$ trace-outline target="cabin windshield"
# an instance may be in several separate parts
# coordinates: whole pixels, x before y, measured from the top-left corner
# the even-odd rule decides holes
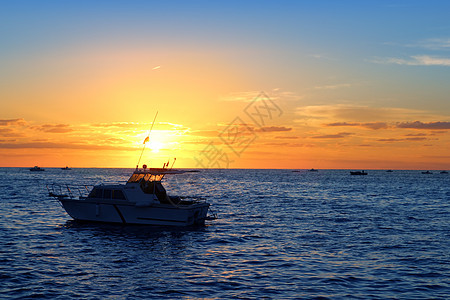
[[[142,179],[145,181],[150,182],[157,181],[161,181],[164,176],[164,174],[160,174],[142,173],[133,173],[132,175],[127,182],[128,183],[139,183],[141,180]]]

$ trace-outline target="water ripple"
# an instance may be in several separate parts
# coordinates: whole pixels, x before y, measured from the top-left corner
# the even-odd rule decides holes
[[[57,203],[47,197],[45,185],[57,181],[63,172],[58,169],[48,169],[40,175],[24,169],[0,169],[0,194],[2,201],[0,219],[0,294],[6,299],[48,298],[57,299],[79,298],[98,299],[184,299],[188,298],[241,299],[267,298],[272,299],[409,299],[450,298],[450,204],[449,177],[436,174],[424,177],[419,171],[397,171],[388,174],[382,171],[370,171],[368,176],[354,178],[344,170],[322,170],[316,173],[294,173],[289,170],[208,170],[167,178],[166,187],[172,194],[207,197],[220,218],[200,228],[161,228],[141,226],[123,226],[81,223],[71,220]],[[95,184],[104,181],[124,181],[131,170],[119,169],[74,169],[64,175],[74,184]]]

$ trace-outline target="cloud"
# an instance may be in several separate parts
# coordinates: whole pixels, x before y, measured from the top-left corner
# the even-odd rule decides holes
[[[73,129],[69,128],[69,125],[61,124],[57,125],[43,125],[41,130],[52,133],[64,133],[73,131]]]
[[[293,129],[289,127],[279,126],[268,126],[266,127],[262,127],[258,129],[257,129],[254,131],[261,132],[279,132],[290,131]]]
[[[261,92],[257,91],[250,91],[246,92],[240,92],[232,93],[222,97],[220,97],[219,101],[233,101],[246,102],[250,102],[254,100]]]
[[[357,122],[353,123],[343,122],[335,122],[337,123],[333,123],[323,124],[328,127],[343,126],[347,126],[360,127],[367,128],[375,130],[382,129],[386,129],[389,127],[387,123],[385,122],[375,122],[361,123]]]
[[[367,123],[380,122],[391,119],[397,120],[402,119],[410,120],[412,115],[414,116],[421,115],[426,115],[426,112],[418,110],[399,108],[383,108],[345,104],[339,104],[335,105],[323,105],[299,107],[296,110],[296,114],[303,119],[319,119],[336,120],[345,122],[352,119],[352,123],[361,122]]]
[[[322,60],[335,60],[337,59],[333,58],[330,56],[324,54],[318,53],[314,53],[307,56],[311,57],[315,59]]]
[[[405,139],[390,138],[385,138],[381,139],[377,139],[377,141],[384,142],[391,142],[402,141]]]
[[[294,136],[275,136],[275,139],[297,139],[300,137]]]
[[[219,132],[215,130],[199,130],[195,131],[192,131],[191,135],[193,136],[210,137],[218,137],[220,133],[221,132]]]
[[[349,136],[354,135],[354,133],[342,132],[341,133],[335,134],[323,135],[317,136],[313,136],[310,138],[319,139],[335,139],[344,138]]]
[[[443,57],[439,57],[427,55],[418,55],[414,56],[410,56],[408,59],[400,58],[392,58],[376,59],[371,61],[375,63],[386,64],[408,65],[413,66],[450,66],[450,58]]]
[[[361,127],[363,127],[375,130],[382,129],[387,129],[389,127],[387,123],[385,122],[370,122],[368,123],[363,123],[362,122]]]
[[[17,125],[22,126],[27,125],[27,122],[22,118],[18,118],[16,119],[0,119],[0,126],[6,126]]]
[[[32,143],[0,143],[0,149],[66,149],[89,150],[105,150],[128,151],[133,151],[137,149],[130,147],[124,147],[113,145],[103,145],[83,144],[63,143],[41,142],[34,142]]]
[[[427,138],[423,137],[414,137],[412,138],[389,138],[377,139],[377,141],[382,142],[394,142],[411,141],[420,141],[427,140]]]
[[[405,140],[410,141],[419,141],[428,140],[427,138],[423,137],[414,137],[410,138],[405,138]]]
[[[3,137],[23,137],[23,134],[20,133],[10,128],[0,128],[0,136]]]
[[[314,89],[327,90],[329,90],[343,88],[351,87],[351,84],[345,83],[341,83],[343,84],[326,85],[320,86],[315,86]]]
[[[271,142],[267,143],[265,143],[263,144],[269,146],[284,147],[299,147],[312,146],[310,145],[297,143],[279,142]]]
[[[73,129],[69,128],[69,125],[65,124],[43,124],[45,125],[31,127],[34,129],[38,129],[37,130],[49,133],[65,133],[73,131]]]
[[[450,38],[429,38],[431,39],[426,39],[418,42],[416,43],[405,45],[408,47],[416,47],[423,48],[431,50],[450,50]]]
[[[450,129],[450,122],[439,122],[441,121],[424,123],[420,121],[416,121],[412,122],[402,122],[397,124],[396,127],[399,128],[423,129],[431,130],[435,130]]]
[[[408,134],[404,135],[407,136],[420,137],[427,136],[427,134],[423,133],[419,133],[417,134]]]
[[[386,122],[370,122],[366,123],[354,122],[339,122],[322,124],[327,127],[360,127],[367,128],[375,130],[381,129],[396,128],[417,129],[421,129],[436,130],[450,129],[450,122],[443,121],[429,122],[413,121],[415,122],[401,122],[391,123],[390,125]],[[426,135],[424,134],[420,134],[416,135],[411,133],[410,136],[415,136]]]
[[[128,122],[114,122],[110,123],[99,123],[90,125],[90,126],[95,127],[107,128],[112,127],[116,127],[121,128],[125,127],[126,128],[133,127],[137,127],[138,125],[138,123]]]
[[[433,135],[442,134],[446,134],[447,132],[448,131],[441,130],[439,131],[434,131],[428,135],[432,135],[433,137]]]

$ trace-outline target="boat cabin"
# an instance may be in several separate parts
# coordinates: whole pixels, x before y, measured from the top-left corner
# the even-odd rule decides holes
[[[166,174],[160,173],[152,173],[144,171],[135,171],[128,180],[127,183],[141,183],[141,181],[152,182],[158,181],[160,182],[164,176]]]
[[[136,170],[131,176],[127,182],[126,186],[133,185],[139,185],[140,189],[146,194],[155,195],[157,199],[158,199],[160,203],[168,203],[168,196],[166,191],[161,182],[164,176],[168,172],[162,172],[159,170],[145,169],[143,170]]]

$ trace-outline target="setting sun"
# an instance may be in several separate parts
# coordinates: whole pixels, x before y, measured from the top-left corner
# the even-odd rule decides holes
[[[154,153],[158,153],[163,147],[163,144],[161,142],[157,141],[150,141],[148,146],[150,150]]]

